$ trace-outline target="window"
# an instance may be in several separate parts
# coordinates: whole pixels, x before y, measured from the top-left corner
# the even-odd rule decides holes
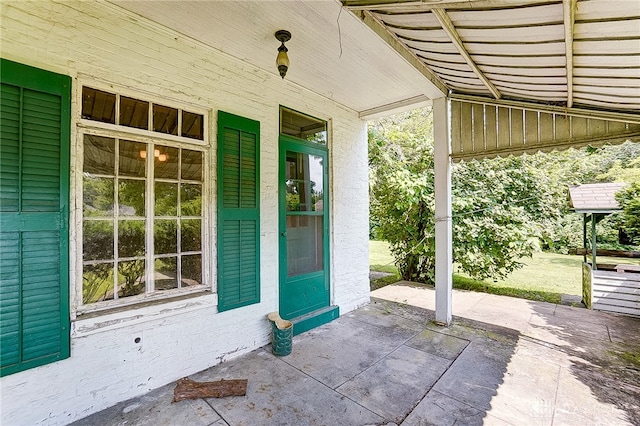
[[[83,142],[82,299],[84,305],[129,298],[133,302],[145,296],[168,294],[180,290],[203,289],[203,242],[204,152],[202,147],[162,140],[158,137],[144,138],[121,131],[115,133],[92,130],[83,135]],[[151,116],[153,129],[157,132],[178,135],[180,124],[177,117],[186,112],[170,107],[147,103],[120,95],[119,124],[142,129],[150,124],[145,120]],[[101,108],[91,107],[98,117],[109,117]],[[204,115],[188,113],[199,117],[201,129]],[[83,96],[89,91],[83,89]],[[86,112],[83,104],[83,118]]]
[[[281,106],[280,111],[280,133],[310,142],[316,143],[320,145],[327,145],[327,122]]]
[[[192,139],[204,141],[204,115],[173,108],[134,98],[111,93],[85,86],[82,90],[82,119],[118,125],[172,135],[178,135]]]

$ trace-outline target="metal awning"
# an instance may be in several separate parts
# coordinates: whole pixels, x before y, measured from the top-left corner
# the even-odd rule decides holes
[[[524,100],[568,107],[581,106],[628,112],[640,110],[640,2],[634,0],[496,1],[421,1],[349,0],[342,2],[372,25],[380,25],[431,72],[451,92],[497,99]]]
[[[342,3],[448,96],[458,103],[452,107],[452,142],[454,159],[477,158],[608,142],[619,143],[629,140],[640,141],[640,2],[635,0],[421,0],[346,0]]]

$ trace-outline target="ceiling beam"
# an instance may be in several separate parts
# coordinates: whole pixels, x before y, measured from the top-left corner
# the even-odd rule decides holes
[[[440,24],[464,59],[474,72],[496,99],[500,99],[502,96],[500,92],[478,67],[466,49],[455,27],[450,18],[444,9],[434,9],[432,12],[438,20]]]
[[[563,0],[563,11],[564,21],[565,43],[566,68],[567,88],[567,107],[571,108],[573,104],[573,39],[576,4],[577,0]]]
[[[512,7],[558,3],[558,0],[444,0],[360,0],[341,0],[342,4],[353,11],[360,10],[384,10],[409,9],[414,12],[419,11],[427,11],[435,9],[478,9]]]
[[[403,100],[361,111],[358,116],[362,119],[370,119],[382,117],[403,112],[409,110],[433,105],[432,104],[432,100],[424,95],[418,96]]]
[[[412,66],[424,76],[428,79],[431,84],[444,95],[447,96],[450,91],[449,87],[433,72],[410,50],[392,33],[388,31],[384,24],[377,19],[373,14],[367,11],[359,11],[356,15],[384,41]]]

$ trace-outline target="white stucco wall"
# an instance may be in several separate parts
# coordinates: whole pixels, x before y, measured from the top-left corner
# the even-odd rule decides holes
[[[79,115],[76,99],[78,79],[115,84],[115,91],[128,88],[161,99],[208,108],[211,175],[215,179],[216,117],[218,109],[261,121],[261,303],[218,314],[213,294],[141,308],[130,308],[121,312],[74,319],[72,323],[71,357],[65,360],[1,378],[1,425],[65,424],[179,378],[232,358],[269,342],[269,327],[264,315],[278,308],[278,208],[277,204],[278,142],[278,109],[280,104],[331,121],[330,161],[331,173],[331,273],[332,301],[344,313],[368,302],[368,203],[366,126],[355,112],[280,78],[275,69],[268,73],[182,36],[135,17],[109,4],[79,2],[19,1],[1,3],[1,54],[3,58],[72,76],[74,88],[72,115],[72,147],[76,144],[75,120]],[[215,281],[215,196],[209,197],[211,254],[208,266]],[[76,275],[74,236],[72,232],[71,294],[80,278]],[[82,200],[72,197],[72,219],[81,212]],[[215,184],[212,180],[209,193],[215,194]]]

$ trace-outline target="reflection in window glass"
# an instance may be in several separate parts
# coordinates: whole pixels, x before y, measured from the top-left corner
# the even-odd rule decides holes
[[[119,102],[116,94],[103,91],[88,87],[82,87],[82,118],[85,119],[124,126],[204,141],[204,115],[181,110],[174,108],[153,103],[140,99],[124,96],[119,96]],[[118,101],[120,107],[118,121],[116,124],[116,105]],[[152,113],[151,123],[149,123],[149,107]]]
[[[125,126],[148,130],[149,126],[148,125],[149,103],[132,98],[121,96],[120,99],[120,115],[119,124]]]
[[[182,136],[194,139],[202,140],[204,139],[203,130],[203,115],[182,111]]]
[[[201,255],[192,255],[182,256],[181,270],[182,272],[182,285],[187,286],[198,285],[202,283],[202,266]]]
[[[114,178],[98,178],[85,174],[83,181],[83,214],[87,217],[113,217],[114,211]]]
[[[156,182],[155,185],[155,216],[177,216],[178,196],[178,183]]]
[[[118,297],[121,298],[143,294],[145,291],[145,283],[144,279],[145,273],[145,261],[139,258],[138,260],[122,261],[118,263]]]
[[[187,220],[181,220],[181,249],[183,252],[194,251],[201,251],[201,219],[189,219]]]
[[[115,139],[90,135],[86,135],[84,139],[84,161],[83,170],[85,174],[114,175],[115,171]]]
[[[154,104],[153,107],[153,131],[174,135],[178,135],[178,110],[176,109]]]
[[[160,291],[178,288],[178,280],[177,257],[164,257],[155,260],[155,269],[154,273],[155,289]]]
[[[119,174],[123,176],[136,177],[146,177],[146,144],[137,142],[127,141],[121,141],[119,143]]]
[[[142,220],[121,220],[118,224],[118,256],[122,258],[144,256],[145,250],[145,222]]]
[[[155,144],[85,135],[84,141],[85,147],[83,171],[83,303],[85,304],[202,284],[203,153],[199,151]],[[147,220],[152,220],[154,235],[148,236],[146,226]],[[144,263],[148,253],[153,257],[153,262]],[[153,201],[147,210],[146,203],[151,195]],[[146,277],[154,278],[152,282],[146,282]],[[152,245],[147,247],[147,239]]]
[[[115,111],[116,95],[114,94],[87,87],[82,87],[82,118],[107,123],[115,124]]]
[[[166,254],[177,253],[178,249],[177,244],[177,220],[154,220],[154,250],[156,254]]]
[[[110,300],[114,298],[114,279],[113,275],[114,267],[113,262],[107,263],[89,264],[83,265],[83,303],[88,304],[106,300]]]
[[[327,144],[327,122],[292,110],[281,106],[280,111],[280,133],[310,142],[325,145]]]
[[[200,216],[202,209],[202,185],[194,184],[181,184],[181,216]]]
[[[183,149],[182,152],[182,163],[181,178],[185,180],[202,181],[203,162],[202,157],[203,156],[202,152]]]
[[[114,258],[114,225],[112,220],[92,220],[83,222],[83,261],[94,260],[109,260]]]
[[[154,170],[156,178],[171,179],[178,179],[179,152],[179,148],[171,148],[159,145],[155,145],[154,154]]]
[[[118,214],[121,216],[136,216],[141,217],[145,215],[145,181],[138,180],[120,179],[118,187],[118,197],[119,207]]]
[[[287,161],[286,166],[286,211],[322,211],[324,208],[323,204],[324,170],[323,157],[290,151],[287,151],[286,156]]]

